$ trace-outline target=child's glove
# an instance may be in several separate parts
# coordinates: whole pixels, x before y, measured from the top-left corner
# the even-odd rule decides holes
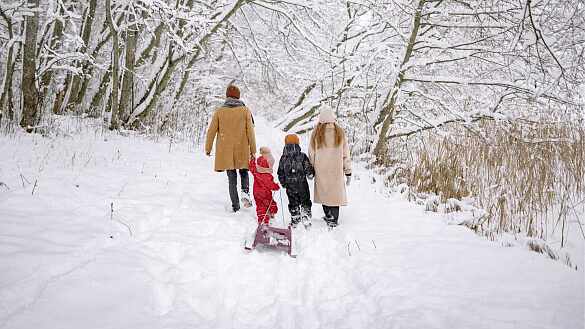
[[[351,182],[351,175],[346,175],[346,186],[349,186]]]

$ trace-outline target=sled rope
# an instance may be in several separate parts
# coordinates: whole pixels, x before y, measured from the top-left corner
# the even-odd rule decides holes
[[[272,192],[272,197],[267,208],[266,212],[263,217],[262,220],[263,223],[264,221],[264,220],[268,215],[270,211],[270,206],[272,205],[274,196],[274,192]]]

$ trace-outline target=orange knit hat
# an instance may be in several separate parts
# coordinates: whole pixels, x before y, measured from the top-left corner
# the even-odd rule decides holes
[[[285,140],[285,144],[298,144],[300,143],[299,138],[296,134],[288,134],[290,135],[286,135]]]
[[[226,90],[226,97],[238,99],[240,98],[240,91],[238,87],[234,85],[229,85]]]

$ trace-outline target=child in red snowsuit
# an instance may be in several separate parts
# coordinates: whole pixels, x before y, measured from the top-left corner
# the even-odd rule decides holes
[[[270,151],[267,147],[262,147],[260,150],[261,156],[256,160],[251,158],[249,165],[249,169],[254,178],[253,194],[256,204],[256,209],[258,221],[259,224],[269,224],[270,218],[274,217],[278,210],[276,202],[272,197],[272,192],[280,189],[279,185],[274,182],[272,174],[272,166],[269,161],[272,159]]]

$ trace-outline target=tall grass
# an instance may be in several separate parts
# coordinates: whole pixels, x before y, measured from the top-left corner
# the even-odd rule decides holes
[[[429,132],[421,134],[416,139],[394,141],[391,148],[392,153],[401,155],[391,159],[386,165],[395,169],[389,179],[394,183],[405,183],[417,193],[436,194],[444,204],[453,199],[473,198],[475,206],[486,211],[483,216],[464,223],[477,232],[492,238],[504,232],[524,235],[528,237],[545,240],[557,231],[561,237],[561,247],[565,245],[567,222],[573,207],[585,197],[585,130],[582,122],[552,123],[520,122],[512,124],[485,120],[471,130],[453,126],[444,136]],[[457,210],[457,207],[445,207],[449,210]]]

